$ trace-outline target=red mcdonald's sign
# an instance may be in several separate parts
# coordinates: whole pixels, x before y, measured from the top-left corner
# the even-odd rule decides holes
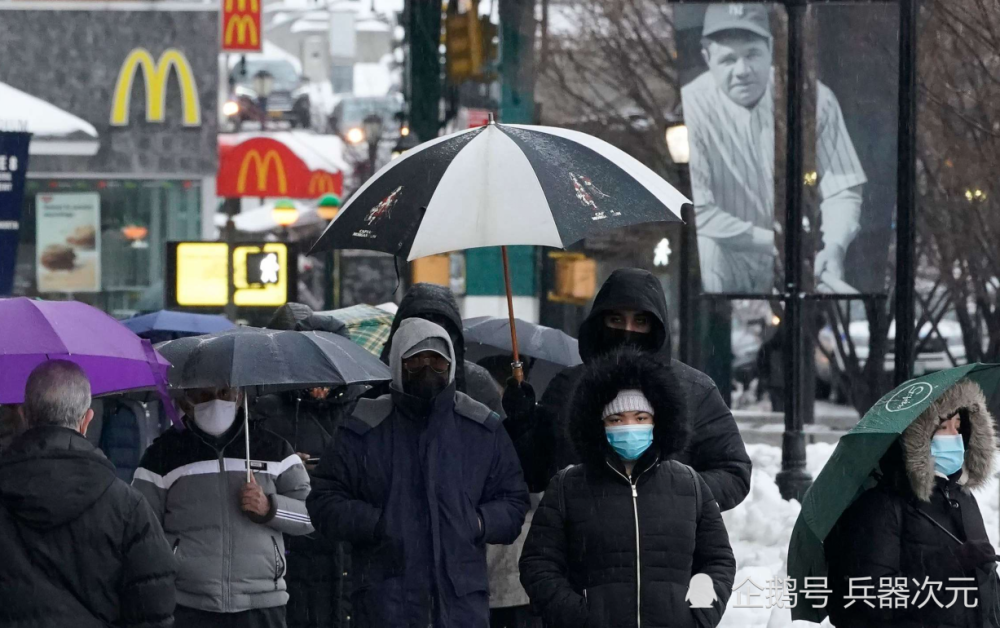
[[[220,158],[217,176],[217,195],[224,198],[247,197],[275,197],[305,199],[315,199],[327,193],[343,194],[343,174],[339,172],[330,172],[323,170],[313,170],[291,149],[280,141],[265,137],[255,137],[230,147],[224,147],[220,151]]]
[[[222,29],[222,51],[261,51],[263,38],[261,12],[263,0],[223,0],[221,25]]]

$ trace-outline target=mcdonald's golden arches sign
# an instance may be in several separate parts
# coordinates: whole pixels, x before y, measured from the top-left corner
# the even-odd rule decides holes
[[[343,174],[320,169],[314,170],[293,150],[283,142],[270,137],[254,137],[230,146],[221,146],[216,190],[219,197],[279,197],[315,200],[326,194],[342,195],[343,190]]]
[[[169,93],[180,99],[182,106],[182,121],[184,126],[196,127],[201,125],[201,110],[195,77],[190,64],[184,53],[174,48],[165,49],[156,60],[147,49],[139,47],[129,52],[122,63],[118,74],[112,99],[110,122],[111,126],[128,126],[132,87],[137,74],[142,74],[145,85],[146,122],[161,123],[165,121],[166,100]],[[172,92],[169,88],[171,76],[176,77],[177,90]]]
[[[261,11],[262,0],[224,0],[222,10],[222,51],[258,51],[262,50]]]

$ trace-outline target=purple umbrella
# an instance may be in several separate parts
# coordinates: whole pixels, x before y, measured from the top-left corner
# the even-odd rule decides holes
[[[63,359],[77,363],[87,373],[94,395],[163,386],[169,363],[153,350],[149,342],[141,339],[112,317],[88,305],[73,301],[39,301],[22,298],[0,299],[0,325],[5,330],[0,336],[0,404],[22,404],[26,381],[33,369],[46,360]]]

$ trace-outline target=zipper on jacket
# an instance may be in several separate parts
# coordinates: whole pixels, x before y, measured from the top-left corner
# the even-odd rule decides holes
[[[278,589],[278,584],[284,571],[285,566],[277,543],[274,537],[271,537],[274,554],[274,587],[276,592]]]
[[[172,554],[175,555],[179,546],[180,539],[178,537],[174,542],[172,548]]]
[[[229,514],[227,508],[230,502],[227,500],[228,482],[225,466],[224,450],[218,452],[220,485],[221,487],[220,504],[222,512],[222,541],[221,548],[223,552],[222,579],[223,612],[229,612],[231,591],[230,583],[231,561],[232,552],[229,546],[230,542],[229,535]]]
[[[639,522],[637,502],[637,484],[638,480],[644,473],[658,464],[659,460],[658,457],[651,466],[643,471],[633,479],[630,475],[626,476],[619,471],[608,461],[606,461],[607,465],[617,474],[628,482],[632,493],[636,538],[636,571],[637,619],[637,628],[641,628],[641,559],[640,536]]]

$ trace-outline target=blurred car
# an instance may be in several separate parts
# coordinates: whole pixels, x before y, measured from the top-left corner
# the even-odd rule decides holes
[[[284,58],[249,58],[234,65],[230,72],[230,83],[233,87],[229,100],[223,105],[223,112],[226,117],[228,130],[238,131],[245,121],[259,121],[265,118],[272,121],[288,122],[293,127],[309,128],[311,124],[311,109],[307,81],[290,61]],[[261,111],[259,95],[256,90],[255,77],[262,72],[269,74],[272,79],[271,90],[266,100],[266,111]]]
[[[369,97],[345,96],[335,105],[328,122],[330,132],[339,136],[349,144],[356,145],[367,141],[364,122],[367,117],[374,114],[382,120],[382,133],[380,140],[396,141],[400,134],[400,121],[402,117],[403,101],[399,94],[386,95],[388,96]]]

